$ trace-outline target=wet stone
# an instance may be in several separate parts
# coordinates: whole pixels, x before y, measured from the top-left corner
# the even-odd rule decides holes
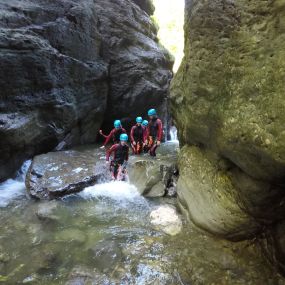
[[[181,219],[174,208],[170,206],[166,205],[163,205],[154,210],[150,213],[151,224],[157,229],[162,231],[168,234],[173,236],[178,234],[182,229],[182,223]]]
[[[152,198],[165,196],[167,189],[168,185],[170,185],[174,171],[177,157],[176,152],[169,157],[163,153],[163,157],[159,154],[157,160],[147,156],[137,157],[132,157],[129,163],[129,167],[128,169],[130,182],[136,186],[140,194],[146,197]],[[161,150],[164,151],[164,145]]]
[[[91,186],[104,179],[108,179],[109,175],[107,169],[100,160],[100,153],[94,148],[82,149],[57,152],[52,152],[34,157],[33,161],[26,178],[26,184],[28,192],[32,197],[40,199],[52,199],[68,195],[82,191],[86,187]]]

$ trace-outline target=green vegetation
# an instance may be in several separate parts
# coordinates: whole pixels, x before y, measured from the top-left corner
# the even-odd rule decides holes
[[[158,37],[162,45],[168,49],[173,55],[175,58],[175,63],[173,69],[175,73],[178,69],[182,59],[184,55],[183,51],[184,47],[184,32],[183,28],[184,22],[184,0],[152,0],[155,7],[155,12],[153,18],[154,21],[159,27]]]

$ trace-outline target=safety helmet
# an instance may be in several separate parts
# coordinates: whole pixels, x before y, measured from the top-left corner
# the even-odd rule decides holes
[[[155,116],[157,114],[155,109],[150,109],[148,112],[148,116]]]
[[[142,125],[146,127],[147,125],[148,127],[148,121],[147,120],[143,120]]]
[[[120,137],[120,141],[124,141],[127,142],[128,140],[128,135],[126,134],[121,134]]]
[[[121,126],[121,121],[119,120],[115,120],[114,123],[114,127],[116,128],[120,128]]]
[[[142,117],[137,117],[136,120],[136,122],[141,124],[143,120]]]

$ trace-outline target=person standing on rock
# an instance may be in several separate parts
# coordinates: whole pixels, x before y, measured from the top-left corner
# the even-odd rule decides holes
[[[136,120],[136,125],[134,125],[131,129],[130,135],[132,150],[133,150],[133,154],[140,154],[142,153],[146,138],[146,134],[145,129],[142,125],[143,120],[142,117],[137,117]]]
[[[150,118],[147,128],[147,146],[149,150],[150,155],[154,157],[156,156],[156,150],[158,146],[160,146],[163,133],[163,128],[162,121],[157,117],[157,113],[155,109],[150,109],[148,112],[149,120]]]
[[[125,133],[125,134],[127,133],[126,130],[122,127],[121,122],[120,120],[115,120],[114,123],[114,129],[108,134],[110,135],[105,135],[102,131],[102,130],[99,131],[100,135],[102,135],[105,139],[104,145],[100,148],[102,149],[106,148],[105,147],[109,142],[112,138],[113,144],[119,143],[120,141],[120,135]]]
[[[144,137],[145,137],[143,149],[144,153],[147,153],[149,150],[146,142],[147,140],[147,132],[148,122],[147,120],[143,120],[142,124],[144,133]]]
[[[111,154],[114,153],[113,158],[111,161],[110,166],[110,170],[112,174],[112,179],[115,180],[125,180],[126,172],[126,168],[129,156],[129,147],[127,144],[128,139],[128,135],[126,134],[121,134],[120,137],[120,142],[117,144],[115,144],[107,151],[106,156],[106,162],[108,165]]]

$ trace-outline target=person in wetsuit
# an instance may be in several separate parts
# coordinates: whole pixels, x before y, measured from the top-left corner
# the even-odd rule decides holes
[[[147,153],[149,151],[147,143],[147,130],[148,122],[147,120],[143,120],[142,124],[144,132],[144,137],[145,139],[143,149],[144,153]]]
[[[120,135],[124,133],[126,134],[126,130],[122,127],[121,122],[120,120],[115,120],[114,123],[114,130],[113,128],[109,135],[105,135],[101,129],[99,132],[105,139],[104,145],[101,148],[103,149],[108,144],[111,139],[114,145],[115,144],[120,142]]]
[[[156,150],[159,145],[160,147],[162,137],[163,135],[163,128],[162,121],[157,117],[157,113],[155,109],[150,109],[148,112],[149,120],[150,118],[147,128],[147,146],[149,150],[150,155],[154,157],[156,156]]]
[[[142,125],[143,120],[142,117],[137,117],[136,120],[136,125],[134,125],[131,129],[130,135],[132,150],[133,148],[133,154],[140,154],[142,153],[146,138],[146,134],[145,129]]]
[[[127,144],[128,139],[128,135],[126,134],[121,134],[120,137],[120,142],[117,144],[115,144],[107,151],[106,156],[106,163],[109,163],[109,160],[112,153],[113,153],[113,157],[110,164],[110,170],[112,174],[112,179],[114,180],[121,179],[120,175],[124,178],[122,178],[123,181],[126,174],[126,168],[129,156],[129,147]]]

